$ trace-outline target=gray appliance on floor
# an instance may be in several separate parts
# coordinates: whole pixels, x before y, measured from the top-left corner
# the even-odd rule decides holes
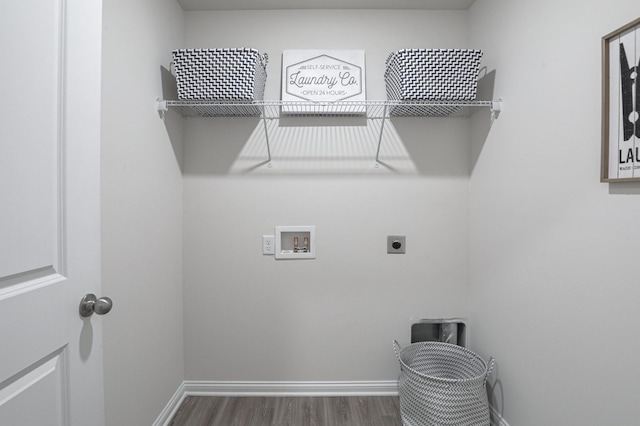
[[[462,319],[423,319],[411,325],[411,343],[430,341],[436,341],[455,344],[466,348],[466,325]]]

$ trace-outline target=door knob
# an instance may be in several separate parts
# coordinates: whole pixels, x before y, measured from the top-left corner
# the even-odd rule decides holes
[[[79,308],[79,312],[82,317],[90,317],[94,313],[101,315],[107,314],[113,307],[113,303],[111,299],[107,297],[102,297],[98,299],[94,294],[89,293],[82,298]]]

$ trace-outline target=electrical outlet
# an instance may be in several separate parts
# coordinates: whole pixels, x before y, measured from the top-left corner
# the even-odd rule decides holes
[[[275,239],[274,235],[263,235],[262,240],[262,251],[263,255],[274,255],[275,253]]]
[[[387,253],[392,254],[406,254],[406,236],[393,235],[387,237]]]

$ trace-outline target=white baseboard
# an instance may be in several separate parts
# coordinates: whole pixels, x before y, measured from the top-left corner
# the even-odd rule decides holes
[[[179,387],[152,426],[167,426],[186,397],[190,395],[205,396],[390,396],[398,395],[398,382],[394,380],[389,381],[323,382],[248,382],[226,381],[184,381]],[[491,426],[509,426],[496,409],[490,405],[491,417]]]
[[[333,382],[250,382],[224,381],[185,381],[184,385],[187,395],[236,396],[366,396],[398,395],[398,383],[395,379],[388,381],[363,381],[349,382],[345,381]]]
[[[398,383],[396,379],[386,381],[349,381],[319,382],[278,382],[198,381],[184,381],[152,426],[167,426],[184,399],[189,395],[198,396],[394,396],[398,395]]]
[[[491,426],[509,426],[509,425],[506,421],[496,409],[496,408],[490,405],[491,419]]]
[[[170,421],[173,417],[183,401],[187,395],[184,388],[184,381],[179,387],[163,410],[162,411],[152,426],[166,426]]]

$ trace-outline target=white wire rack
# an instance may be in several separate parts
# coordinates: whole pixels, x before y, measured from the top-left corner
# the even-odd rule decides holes
[[[271,164],[271,152],[269,144],[269,134],[266,120],[274,120],[286,117],[356,117],[381,120],[377,150],[375,159],[377,168],[379,161],[380,149],[385,122],[394,117],[469,117],[480,108],[490,108],[492,122],[497,118],[502,108],[502,100],[494,101],[344,101],[329,103],[284,101],[223,102],[215,101],[201,101],[157,100],[157,109],[161,116],[170,109],[177,110],[183,117],[255,117],[263,120],[268,158],[267,163]]]
[[[182,115],[186,117],[258,117],[268,119],[277,119],[284,116],[300,116],[319,117],[323,116],[338,117],[364,117],[373,119],[400,116],[462,117],[468,117],[478,108],[490,108],[494,114],[500,111],[501,101],[368,101],[343,101],[330,103],[312,102],[270,101],[238,102],[162,100],[158,100],[158,111],[164,112],[170,109],[175,109]]]

